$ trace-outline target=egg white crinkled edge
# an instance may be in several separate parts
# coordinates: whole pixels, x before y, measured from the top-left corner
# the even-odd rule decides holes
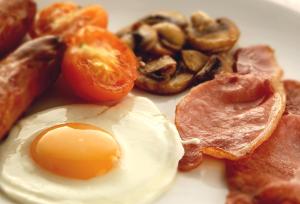
[[[23,150],[28,148],[34,137],[32,134],[24,134],[31,132],[37,133],[46,127],[50,127],[54,125],[66,122],[82,122],[97,125],[101,124],[107,130],[116,136],[116,138],[120,145],[125,159],[128,154],[132,154],[129,150],[134,147],[138,151],[144,151],[136,147],[140,141],[134,141],[134,134],[132,138],[128,137],[132,143],[138,142],[129,146],[121,137],[122,134],[128,134],[134,129],[139,132],[143,131],[142,127],[150,133],[153,131],[159,138],[150,137],[144,138],[147,144],[159,140],[159,143],[154,147],[144,147],[153,154],[160,157],[164,164],[157,164],[153,161],[154,170],[159,171],[159,175],[150,181],[143,177],[147,173],[147,169],[142,172],[135,171],[135,177],[140,177],[148,182],[143,181],[143,185],[131,189],[127,192],[117,191],[125,197],[120,200],[109,197],[105,200],[102,196],[100,202],[104,202],[107,204],[139,204],[150,203],[167,189],[172,182],[176,174],[178,162],[183,155],[184,152],[179,135],[174,125],[168,121],[160,112],[158,108],[148,99],[141,97],[129,96],[117,106],[109,107],[94,105],[73,105],[55,108],[35,114],[19,122],[12,131],[9,137],[0,147],[0,189],[15,200],[22,203],[51,204],[55,203],[60,204],[81,204],[85,203],[94,204],[98,204],[99,200],[92,200],[96,197],[89,197],[89,195],[73,195],[75,191],[71,193],[78,201],[63,199],[64,195],[71,192],[69,188],[64,188],[65,186],[76,189],[95,193],[97,191],[92,191],[93,186],[97,186],[98,182],[120,179],[125,179],[116,173],[121,170],[126,171],[126,169],[135,165],[133,160],[120,160],[120,168],[117,168],[103,177],[84,181],[72,180],[57,176],[38,168]],[[14,168],[5,169],[4,161],[7,166],[10,156],[16,157],[8,164]],[[135,127],[131,122],[136,120],[141,127]],[[23,170],[31,172],[29,175],[25,174],[18,176]],[[49,184],[54,184],[55,189],[50,189]],[[25,177],[25,182],[20,181],[20,177]],[[152,124],[158,130],[152,130]],[[23,135],[21,139],[15,137],[19,135]],[[165,130],[164,134],[158,131]],[[142,161],[142,158],[137,158],[138,161]],[[109,190],[114,191],[111,185]],[[34,182],[28,186],[29,181]],[[147,125],[142,122],[147,120]],[[50,195],[45,195],[46,190]],[[57,197],[52,197],[55,192]],[[133,185],[128,179],[129,185]],[[166,146],[166,149],[159,149]],[[165,152],[163,156],[159,154]],[[118,186],[113,186],[118,190]],[[149,169],[153,168],[150,164]],[[113,194],[110,196],[119,196]],[[117,124],[113,123],[118,120]],[[144,169],[141,165],[139,168]],[[106,116],[107,120],[103,120]]]

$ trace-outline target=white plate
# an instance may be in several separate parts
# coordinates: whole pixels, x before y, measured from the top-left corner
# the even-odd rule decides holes
[[[215,17],[221,16],[225,16],[230,18],[236,22],[243,33],[239,42],[239,46],[245,46],[255,44],[270,44],[276,51],[279,63],[284,68],[286,78],[300,79],[299,63],[300,37],[300,14],[286,8],[270,2],[261,0],[228,0],[224,1],[216,0],[203,0],[199,1],[193,0],[129,0],[118,1],[106,0],[100,1],[94,0],[76,0],[83,5],[99,3],[105,7],[109,12],[110,18],[110,28],[114,31],[130,23],[152,11],[163,10],[177,10],[187,14],[200,9]],[[154,204],[197,204],[201,203],[208,204],[224,204],[227,191],[224,174],[223,162],[207,158],[201,167],[189,173],[180,173],[170,190]],[[153,100],[172,121],[174,116],[175,105],[182,96],[182,94],[178,96],[163,97],[146,94],[140,91],[135,91],[137,94],[146,96]],[[54,106],[73,102],[73,99],[62,99],[57,92],[53,91],[36,103],[32,111],[40,110]],[[40,7],[50,4],[53,0],[38,1]],[[8,204],[12,202],[1,200],[5,198],[0,198],[0,203]]]

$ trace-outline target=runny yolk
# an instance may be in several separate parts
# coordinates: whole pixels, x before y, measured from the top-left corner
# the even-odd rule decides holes
[[[55,174],[69,178],[80,179],[89,179],[106,173],[112,169],[117,163],[120,157],[120,149],[118,144],[112,135],[105,131],[92,125],[77,123],[68,123],[54,126],[43,131],[35,138],[31,145],[30,150],[32,158],[39,166]]]

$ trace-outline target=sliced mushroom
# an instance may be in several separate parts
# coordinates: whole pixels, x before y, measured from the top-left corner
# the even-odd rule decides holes
[[[139,75],[136,81],[135,80],[135,85],[139,88],[152,93],[164,95],[169,95],[178,93],[188,88],[193,78],[193,74],[187,73],[179,73],[171,78],[170,80],[161,82],[144,75]]]
[[[207,62],[209,58],[209,57],[202,53],[198,51],[194,50],[182,50],[181,53],[181,57],[183,64],[184,62],[184,67],[188,69],[190,71],[194,73],[199,71]]]
[[[233,71],[233,69],[235,61],[233,56],[232,53],[222,53],[217,55],[219,56],[219,57],[222,62],[222,66],[218,73],[232,73]]]
[[[194,76],[193,80],[193,84],[195,84],[195,85],[203,82],[209,80],[213,79],[216,73],[220,72],[220,71],[224,65],[222,59],[217,55],[212,55],[208,61],[196,75]]]
[[[189,43],[192,47],[201,51],[212,53],[216,53],[230,50],[238,40],[240,33],[238,28],[235,23],[230,20],[226,18],[220,18],[216,20],[210,18],[202,12],[196,12],[191,17],[191,25],[187,29],[187,35]]]
[[[153,28],[156,30],[160,40],[160,41],[164,47],[165,45],[165,47],[176,51],[181,49],[185,42],[185,35],[181,29],[176,25],[171,23],[165,22],[154,25]]]
[[[162,11],[154,13],[153,13],[148,16],[147,16],[140,21],[143,22],[147,24],[152,25],[163,22],[169,22],[175,24],[180,27],[183,28],[184,28],[188,25],[188,21],[186,17],[182,14],[180,12],[172,11]]]
[[[209,27],[212,27],[217,26],[216,21],[205,13],[201,11],[197,11],[191,15],[191,22],[193,27],[199,31],[202,31]]]
[[[194,13],[191,17],[190,24],[183,15],[177,12],[158,12],[150,15],[118,32],[119,37],[134,50],[139,59],[140,63],[138,71],[138,77],[135,83],[137,87],[152,93],[165,95],[170,94],[175,94],[181,92],[189,87],[214,78],[215,74],[223,72],[232,72],[232,66],[233,62],[232,57],[227,51],[231,49],[239,38],[239,30],[233,22],[225,18],[220,18],[216,20],[201,12]]]
[[[156,56],[173,55],[182,48],[185,43],[186,39],[185,33],[182,27],[186,27],[187,23],[187,19],[181,14],[177,12],[158,12],[160,13],[153,14],[131,25],[120,30],[117,34],[124,42],[138,53],[143,52],[148,52]]]
[[[176,71],[176,67],[177,63],[176,62],[172,57],[168,56],[164,56],[158,59],[154,60],[153,60],[145,64],[139,68],[139,72],[152,78],[158,80],[169,80]]]
[[[138,51],[146,52],[152,49],[158,42],[158,36],[156,30],[151,27],[151,26],[144,24],[140,24],[134,32],[132,33],[135,44],[135,48],[139,50]]]

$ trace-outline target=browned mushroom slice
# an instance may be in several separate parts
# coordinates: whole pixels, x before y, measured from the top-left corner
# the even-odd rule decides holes
[[[188,25],[188,21],[186,17],[182,14],[180,12],[172,11],[162,11],[154,13],[153,13],[148,16],[147,16],[140,21],[143,22],[147,24],[152,25],[163,22],[169,22],[175,24],[180,27],[183,28],[184,28]]]
[[[226,64],[225,58],[222,56],[216,55],[212,55],[207,62],[198,72],[194,77],[193,80],[193,84],[195,84],[195,85],[203,82],[209,80],[213,79],[215,75],[216,74],[220,72],[224,69],[227,69],[228,64]]]
[[[187,73],[179,73],[171,78],[170,80],[166,81],[158,81],[151,78],[142,74],[140,74],[135,82],[136,87],[147,91],[152,93],[164,95],[168,95],[175,94],[181,92],[187,88],[188,88],[190,84],[193,77],[193,74]]]
[[[165,22],[161,23],[159,23],[152,26],[146,25],[152,28],[156,33],[158,37],[158,41],[156,41],[156,43],[152,48],[147,50],[148,51],[153,55],[157,56],[172,55],[173,55],[182,48],[185,42],[185,35],[182,29],[176,25],[171,23]]]
[[[159,39],[162,45],[169,49],[174,50],[176,51],[181,49],[185,42],[185,35],[183,31],[176,25],[171,23],[165,22],[161,23],[159,23],[153,26],[153,28],[156,30],[159,37]]]
[[[157,31],[149,25],[138,22],[130,26],[124,28],[117,32],[116,35],[133,50],[137,49],[138,52],[147,52],[153,48],[158,42],[158,38]]]
[[[169,80],[176,71],[176,67],[177,63],[176,62],[172,57],[168,56],[164,56],[160,58],[149,62],[145,64],[139,68],[139,72],[146,75],[151,78],[158,80]]]
[[[234,55],[233,57],[232,53],[221,53],[217,55],[219,56],[219,57],[222,62],[222,66],[218,73],[231,73],[233,72],[234,62],[235,64]]]
[[[196,49],[206,52],[212,53],[216,53],[230,50],[234,45],[237,41],[240,35],[240,32],[238,28],[235,23],[230,20],[226,18],[220,18],[216,20],[209,17],[205,14],[201,12],[197,12],[192,15],[191,20],[191,25],[187,29],[187,33],[189,44]]]
[[[198,51],[194,50],[182,50],[181,53],[181,57],[183,64],[184,62],[184,67],[188,69],[190,71],[194,73],[199,71],[207,62],[209,58],[209,57],[202,53]]]
[[[135,23],[130,26],[124,28],[117,32],[118,37],[130,47],[138,53],[150,53],[156,56],[173,55],[181,49],[184,45],[186,40],[186,36],[184,30],[181,26],[186,26],[187,22],[185,17],[179,13],[175,12],[162,12],[155,14],[151,15]],[[151,20],[155,19],[155,23]]]
[[[146,52],[152,49],[158,42],[158,36],[156,30],[151,27],[151,26],[144,24],[137,24],[135,29],[132,34],[134,40],[135,48],[139,51]]]

